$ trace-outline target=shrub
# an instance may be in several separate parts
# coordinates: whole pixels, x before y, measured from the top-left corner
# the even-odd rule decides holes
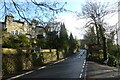
[[[94,53],[88,55],[88,59],[99,63],[103,63],[103,50],[99,50],[99,52],[98,53],[94,52]]]
[[[108,57],[108,63],[106,63],[110,66],[116,66],[116,61],[115,56],[109,54]]]

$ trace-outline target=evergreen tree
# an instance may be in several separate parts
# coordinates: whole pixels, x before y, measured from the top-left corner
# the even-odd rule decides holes
[[[76,41],[73,37],[72,32],[70,35],[69,44],[70,48],[69,49],[70,53],[73,53],[76,48]]]
[[[61,24],[60,34],[59,38],[60,36],[60,48],[61,50],[65,50],[65,57],[67,55],[69,47],[68,36],[67,31],[65,27],[65,26],[64,22],[63,24]]]

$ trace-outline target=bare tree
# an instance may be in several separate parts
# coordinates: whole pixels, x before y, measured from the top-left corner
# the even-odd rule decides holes
[[[100,44],[100,40],[99,42],[100,37],[99,32],[99,28],[98,23],[103,22],[104,16],[106,16],[108,14],[108,10],[106,10],[107,6],[105,5],[99,4],[101,3],[91,2],[85,2],[87,3],[83,6],[82,11],[83,15],[86,17],[90,19],[90,20],[87,24],[88,27],[92,24],[95,26],[97,35],[97,44]]]
[[[113,13],[113,12],[109,10],[109,6],[110,7],[108,3],[106,4],[102,4],[99,2],[100,3],[94,2],[86,2],[86,3],[82,8],[82,10],[83,16],[89,19],[89,22],[85,25],[88,27],[90,27],[91,24],[94,25],[95,29],[96,29],[97,43],[99,46],[100,44],[100,40],[102,40],[103,54],[104,52],[103,56],[104,54],[104,60],[107,60],[106,43],[106,40],[104,32],[105,32],[105,28],[104,24],[105,22],[104,21],[104,17],[109,14],[112,13]]]
[[[65,11],[64,7],[66,3],[66,2],[61,3],[53,1],[52,2],[48,1],[50,0],[46,1],[30,0],[24,0],[24,2],[20,2],[19,0],[3,0],[1,3],[2,8],[1,6],[0,9],[1,7],[0,11],[2,14],[2,18],[3,18],[9,13],[13,13],[20,17],[21,19],[25,20],[30,23],[32,20],[33,19],[34,19],[38,20],[38,24],[40,24],[44,25],[46,21],[44,20],[48,19],[48,20],[54,17],[55,14]]]

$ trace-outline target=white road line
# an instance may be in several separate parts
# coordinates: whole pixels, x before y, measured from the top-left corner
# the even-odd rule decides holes
[[[35,71],[33,70],[34,71],[30,71],[16,76],[12,77],[6,80],[10,80],[18,78],[27,74],[29,74]],[[53,64],[55,64],[63,61],[69,58],[64,58],[66,59],[63,59],[54,63]],[[37,69],[38,70],[39,70],[47,67],[48,66],[44,66]],[[52,64],[51,64],[51,65],[52,65]]]
[[[84,65],[81,67],[84,68]]]
[[[20,77],[31,73],[35,71],[33,70],[28,72],[15,76],[8,79],[6,80],[10,80],[15,79]],[[41,67],[37,69],[39,70],[47,67],[45,66]]]
[[[41,67],[37,69],[39,70],[47,67],[45,66]]]
[[[56,64],[65,60],[61,60],[56,62],[55,62],[52,64]]]
[[[18,75],[14,77],[12,77],[6,80],[10,80],[18,78],[27,74],[29,74],[35,71],[33,70],[34,71],[30,71],[23,74]]]
[[[85,63],[82,65],[85,66]]]
[[[80,78],[82,78],[82,74],[85,68],[86,60],[84,60],[82,68],[81,73],[79,77]],[[85,75],[86,77],[86,74]]]
[[[69,58],[64,58],[66,59],[63,59],[59,61],[52,63],[55,64],[56,64],[65,60]],[[52,65],[52,64],[51,63],[51,65]]]
[[[87,68],[87,64],[86,62],[85,73],[85,80],[86,78],[87,74],[86,76]]]
[[[84,63],[86,63],[86,60],[84,60]]]
[[[79,78],[82,78],[82,74],[80,74]]]
[[[81,73],[83,73],[83,69],[82,68]]]

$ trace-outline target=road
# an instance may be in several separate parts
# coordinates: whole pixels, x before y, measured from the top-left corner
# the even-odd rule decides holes
[[[32,73],[25,75],[19,78],[84,78],[85,76],[85,70],[86,56],[86,52],[85,50],[81,50],[81,51],[66,59],[58,63],[52,65],[48,65],[46,68],[46,66],[43,68],[41,68],[37,70],[32,72]]]

